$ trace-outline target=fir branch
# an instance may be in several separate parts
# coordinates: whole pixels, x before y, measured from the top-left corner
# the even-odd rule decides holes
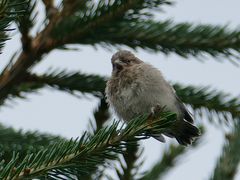
[[[183,86],[179,84],[174,84],[173,86],[176,91],[176,93],[183,102],[190,105],[194,110],[194,111],[200,115],[201,115],[201,111],[203,114],[206,109],[209,116],[209,120],[210,119],[216,115],[220,121],[223,120],[230,120],[233,118],[239,119],[240,115],[240,101],[238,97],[233,97],[229,94],[213,89],[209,87],[201,87],[187,86]]]
[[[98,108],[98,109],[95,110],[94,113],[93,113],[96,124],[96,130],[95,130],[96,132],[100,130],[102,128],[103,128],[104,123],[110,118],[110,114],[109,110],[108,105],[105,100],[105,98],[101,98],[100,101]]]
[[[7,29],[8,26],[12,19],[10,18],[8,18],[7,13],[7,1],[1,1],[0,4],[0,54],[6,40],[8,40],[6,33]]]
[[[240,115],[240,101],[238,97],[233,97],[229,94],[206,87],[185,86],[178,84],[173,84],[173,86],[176,91],[176,93],[183,102],[190,105],[197,112],[203,109],[207,109],[210,115],[215,115],[215,113],[220,115],[222,112],[223,117],[219,116],[220,121],[222,119],[229,120],[232,118],[238,118]],[[41,76],[31,75],[30,78],[37,80],[32,82],[42,82],[51,86],[54,87],[65,90],[77,90],[83,93],[91,93],[95,95],[99,95],[100,91],[103,95],[104,93],[107,78],[93,75],[85,75],[80,73],[72,72],[72,73],[64,71],[53,71],[53,73],[46,74]],[[227,113],[230,113],[232,117],[228,117]]]
[[[24,81],[14,88],[11,94],[10,98],[13,98],[15,96],[23,97],[21,92],[30,92],[35,91],[39,88],[45,87],[45,85],[72,93],[75,91],[78,91],[82,93],[90,93],[98,97],[103,97],[104,92],[107,78],[95,75],[88,75],[82,74],[78,72],[69,72],[62,70],[64,71],[53,71],[49,73],[41,75],[32,74],[28,73],[23,76]],[[209,87],[204,87],[186,86],[175,83],[173,86],[179,98],[186,104],[190,105],[193,109],[196,114],[200,115],[204,113],[208,114],[210,121],[216,114],[220,121],[226,120],[229,121],[233,119],[239,118],[240,114],[240,101],[238,97],[233,97],[229,94],[219,91],[213,89]]]
[[[82,11],[87,9],[85,8],[88,8],[89,4],[93,2],[92,0],[85,1],[81,0],[63,0],[61,4],[61,8],[62,10],[61,14],[65,17],[70,17],[68,16],[72,15],[78,11]]]
[[[26,83],[17,84],[19,85],[14,85],[8,93],[7,97],[9,101],[10,100],[15,99],[16,97],[18,98],[25,99],[27,94],[30,93],[31,93],[35,92],[41,88],[45,87],[43,85],[43,84],[24,82]],[[4,99],[0,99],[0,105],[3,105],[5,103]]]
[[[54,71],[41,75],[26,73],[21,77],[22,81],[19,83],[14,85],[10,90],[7,97],[10,100],[17,97],[20,98],[24,98],[27,93],[35,92],[41,88],[48,86],[60,90],[68,92],[73,94],[76,91],[83,93],[90,93],[97,97],[103,98],[104,90],[105,90],[106,78],[96,75],[88,75],[77,72],[68,72],[64,70],[60,71]],[[0,104],[4,104],[4,99],[0,99]],[[106,104],[105,103],[105,107],[102,107],[102,112],[106,106]],[[98,116],[97,113],[96,116]]]
[[[31,1],[31,0],[24,1],[27,3],[22,3],[22,0],[13,0],[14,3],[19,4],[18,6],[13,6],[13,9],[16,11],[18,11],[24,8],[25,12],[24,16],[20,16],[20,17],[16,19],[16,22],[18,26],[19,30],[22,34],[28,34],[30,28],[32,28],[35,22],[34,22],[36,18],[36,13],[34,12],[36,7],[36,0]]]
[[[143,152],[143,148],[139,148],[139,144],[135,143],[136,144],[133,144],[126,146],[126,149],[124,153],[123,154],[123,160],[124,162],[121,161],[121,157],[119,160],[121,167],[121,169],[116,168],[116,170],[119,180],[131,180],[138,179],[137,177],[139,174],[139,169],[143,163],[142,161],[138,162]]]
[[[127,21],[130,19],[138,19],[144,16],[151,16],[152,14],[143,10],[150,9],[157,9],[160,5],[165,4],[173,4],[166,0],[154,0],[150,1],[146,0],[121,0],[113,1],[109,0],[109,1],[100,0],[97,4],[93,1],[90,2],[85,9],[81,9],[73,15],[62,20],[55,28],[52,34],[54,37],[58,39],[57,45],[62,47],[62,45],[71,43],[75,43],[76,39],[79,40],[90,37],[90,40],[92,35],[96,33],[95,30],[101,29],[103,27],[107,26],[111,26],[122,21]]]
[[[90,93],[96,96],[101,97],[102,97],[104,90],[105,90],[106,78],[96,75],[88,75],[77,72],[68,72],[64,70],[60,71],[53,71],[43,75],[37,76],[39,75],[33,74],[26,74],[26,77],[24,78],[24,82],[35,84],[40,86],[47,85],[54,88],[72,93],[74,92],[72,91],[78,91],[82,93]]]
[[[193,108],[195,112],[202,112],[206,109],[210,117],[217,114],[220,121],[223,119],[228,121],[233,118],[238,118],[240,115],[240,101],[238,97],[233,97],[229,94],[207,87],[184,86],[176,83],[173,86],[178,96],[184,103],[189,104]],[[107,78],[98,76],[87,76],[83,74],[77,73],[72,73],[63,71],[59,72],[55,71],[55,72],[45,75],[39,77],[35,75],[31,75],[30,79],[35,77],[40,80],[34,82],[42,82],[54,87],[61,89],[73,90],[77,90],[84,93],[89,92],[95,95],[99,95],[100,91],[103,95],[104,93]],[[230,113],[230,117],[227,115]]]
[[[4,164],[1,168],[0,175],[1,179],[16,179],[39,178],[43,177],[47,178],[56,179],[60,177],[63,179],[73,179],[73,175],[77,174],[78,175],[85,174],[93,168],[95,168],[99,163],[102,164],[108,160],[116,159],[118,153],[122,153],[125,146],[142,139],[148,138],[150,134],[163,133],[174,124],[176,115],[171,113],[162,112],[159,118],[149,123],[147,116],[139,117],[129,122],[125,128],[118,128],[119,124],[118,122],[114,122],[111,126],[101,129],[93,136],[87,136],[86,133],[78,140],[66,142],[67,141],[62,141],[40,151],[36,154],[34,153],[26,156],[21,164],[17,165],[18,155],[17,153],[8,164]]]
[[[24,16],[19,16],[15,21],[18,27],[19,33],[20,31],[22,38],[21,36],[22,47],[23,51],[29,51],[31,47],[31,43],[32,39],[29,34],[30,29],[34,26],[37,15],[36,11],[35,13],[37,1],[35,0],[28,0],[24,2],[26,3],[22,3],[22,0],[13,0],[13,2],[19,4],[19,6],[15,6],[12,8],[16,11],[20,11],[18,10],[23,9],[25,10],[25,12]]]
[[[54,6],[54,0],[42,0],[42,2],[43,2],[45,6],[46,16],[47,17],[51,19],[53,17],[58,13],[58,9]]]
[[[0,54],[5,42],[5,41],[9,39],[8,35],[6,34],[9,30],[10,31],[14,29],[9,29],[9,27],[10,23],[16,19],[17,19],[17,17],[22,15],[24,13],[24,9],[20,8],[18,10],[14,11],[12,11],[13,6],[14,7],[18,7],[22,5],[22,4],[26,4],[26,2],[22,2],[21,4],[15,3],[13,3],[8,0],[1,0],[0,3]]]
[[[17,131],[12,128],[9,128],[4,126],[0,124],[0,140],[1,138],[0,145],[0,154],[1,154],[0,158],[4,160],[5,162],[9,162],[11,160],[12,156],[12,152],[13,150],[17,152],[19,152],[19,156],[18,163],[21,162],[26,155],[31,153],[35,153],[47,146],[61,140],[63,140],[64,139],[60,137],[47,134],[41,134],[37,132],[24,132],[21,130]]]
[[[94,118],[94,122],[92,121],[91,120],[89,126],[90,124],[89,133],[91,133],[93,135],[95,134],[104,127],[104,123],[110,118],[110,114],[109,112],[108,105],[105,100],[105,98],[100,98],[100,102],[97,109],[94,110],[93,114]],[[76,176],[80,179],[89,180],[96,179],[100,179],[100,176],[104,176],[103,175],[104,168],[105,169],[104,167],[103,170],[98,170],[100,169],[99,167],[95,167],[95,168],[88,172],[88,174],[84,175],[78,175]]]
[[[227,136],[227,141],[224,146],[223,149],[222,155],[220,157],[215,168],[214,173],[211,179],[214,180],[226,180],[224,179],[230,180],[234,179],[235,174],[236,175],[238,167],[240,160],[239,152],[240,144],[240,140],[239,142],[240,136],[240,126],[239,122],[236,124],[233,132]]]
[[[231,30],[226,26],[198,25],[194,25],[187,23],[182,23],[178,24],[171,22],[173,21],[158,22],[150,20],[142,20],[136,21],[132,19],[127,22],[120,22],[108,25],[107,23],[103,26],[90,33],[84,38],[79,39],[75,35],[75,43],[88,44],[99,44],[105,46],[113,46],[126,45],[134,49],[141,47],[140,48],[152,51],[159,51],[166,54],[175,53],[186,58],[190,56],[199,57],[204,57],[205,54],[217,58],[222,57],[234,60],[238,60],[240,56],[240,31],[236,30]]]

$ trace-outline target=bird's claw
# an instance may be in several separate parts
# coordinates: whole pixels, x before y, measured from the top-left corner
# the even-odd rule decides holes
[[[163,110],[163,108],[159,105],[157,105],[151,108],[151,112],[148,118],[148,119],[150,123],[150,126],[152,124],[154,120],[158,118],[160,114]]]
[[[163,112],[163,110],[164,108],[159,105],[157,105],[151,108],[151,112],[150,116],[154,119],[158,117],[161,112]]]

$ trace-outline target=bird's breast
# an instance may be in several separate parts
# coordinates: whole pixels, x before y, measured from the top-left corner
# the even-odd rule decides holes
[[[146,65],[139,68],[132,69],[131,71],[126,71],[121,74],[117,77],[113,77],[108,84],[108,100],[110,104],[118,115],[118,116],[127,121],[128,121],[140,115],[151,112],[152,107],[159,105],[162,107],[166,107],[168,111],[169,110],[178,113],[178,109],[176,105],[176,100],[171,88],[164,80],[160,73],[156,70],[151,67]]]
[[[136,116],[136,112],[135,108],[136,104],[136,101],[141,90],[141,86],[137,83],[136,79],[129,78],[123,77],[125,78],[119,78],[113,79],[113,78],[108,82],[107,86],[107,90],[106,92],[108,101],[111,106],[120,117],[125,120],[129,120]]]

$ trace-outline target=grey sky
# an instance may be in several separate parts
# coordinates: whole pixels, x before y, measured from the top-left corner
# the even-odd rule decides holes
[[[0,114],[0,122],[17,128],[22,128],[26,130],[37,130],[56,134],[60,134],[67,137],[77,137],[86,129],[89,117],[91,118],[93,109],[96,107],[97,99],[91,97],[79,99],[69,94],[46,88],[42,90],[37,94],[33,94],[27,95],[28,100],[15,100],[16,104],[9,102],[12,107],[2,107]],[[240,78],[240,69],[228,62],[226,59],[224,63],[218,63],[210,57],[204,64],[194,59],[184,59],[175,55],[165,56],[160,53],[154,54],[139,49],[136,53],[138,57],[150,63],[159,68],[167,79],[176,82],[180,82],[185,84],[202,85],[211,85],[215,88],[229,92],[236,96],[239,95]],[[240,23],[240,17],[239,13],[240,1],[236,0],[200,0],[182,0],[176,3],[175,7],[164,7],[165,13],[160,14],[157,18],[164,19],[171,18],[178,22],[187,22],[202,23],[219,24],[223,25],[228,24],[232,27],[237,27]],[[208,133],[205,135],[202,146],[196,150],[191,151],[183,158],[179,159],[179,166],[165,176],[164,180],[203,180],[207,179],[212,172],[215,164],[214,162],[220,154],[223,141],[223,134],[221,129],[217,126],[208,125]],[[101,48],[95,49],[90,46],[78,46],[81,51],[62,51],[56,50],[50,53],[39,65],[34,68],[34,71],[40,73],[45,72],[49,67],[72,70],[103,75],[110,76],[111,70],[110,58],[113,52],[109,52]],[[167,145],[150,139],[144,142],[146,146],[145,156],[146,158],[144,169],[150,167],[152,163],[160,159],[162,151]],[[6,62],[11,54],[13,49],[17,49],[18,45],[17,36],[7,43],[8,44],[1,56],[0,67]],[[207,120],[203,119],[204,123],[208,124]],[[235,178],[240,179],[240,175]]]

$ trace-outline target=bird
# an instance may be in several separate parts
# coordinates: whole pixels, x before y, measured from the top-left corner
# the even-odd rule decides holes
[[[193,118],[182,102],[176,94],[174,89],[164,78],[160,70],[136,57],[132,52],[125,50],[121,50],[112,55],[111,59],[112,67],[112,72],[111,76],[107,82],[105,92],[107,102],[119,118],[127,122],[145,113],[151,114],[154,109],[161,107],[176,114],[176,120],[173,128],[164,134],[166,136],[176,139],[179,144],[186,146],[192,143],[196,137],[200,135],[199,129],[193,125]],[[165,142],[165,138],[162,134],[153,135],[151,136],[162,142]]]

